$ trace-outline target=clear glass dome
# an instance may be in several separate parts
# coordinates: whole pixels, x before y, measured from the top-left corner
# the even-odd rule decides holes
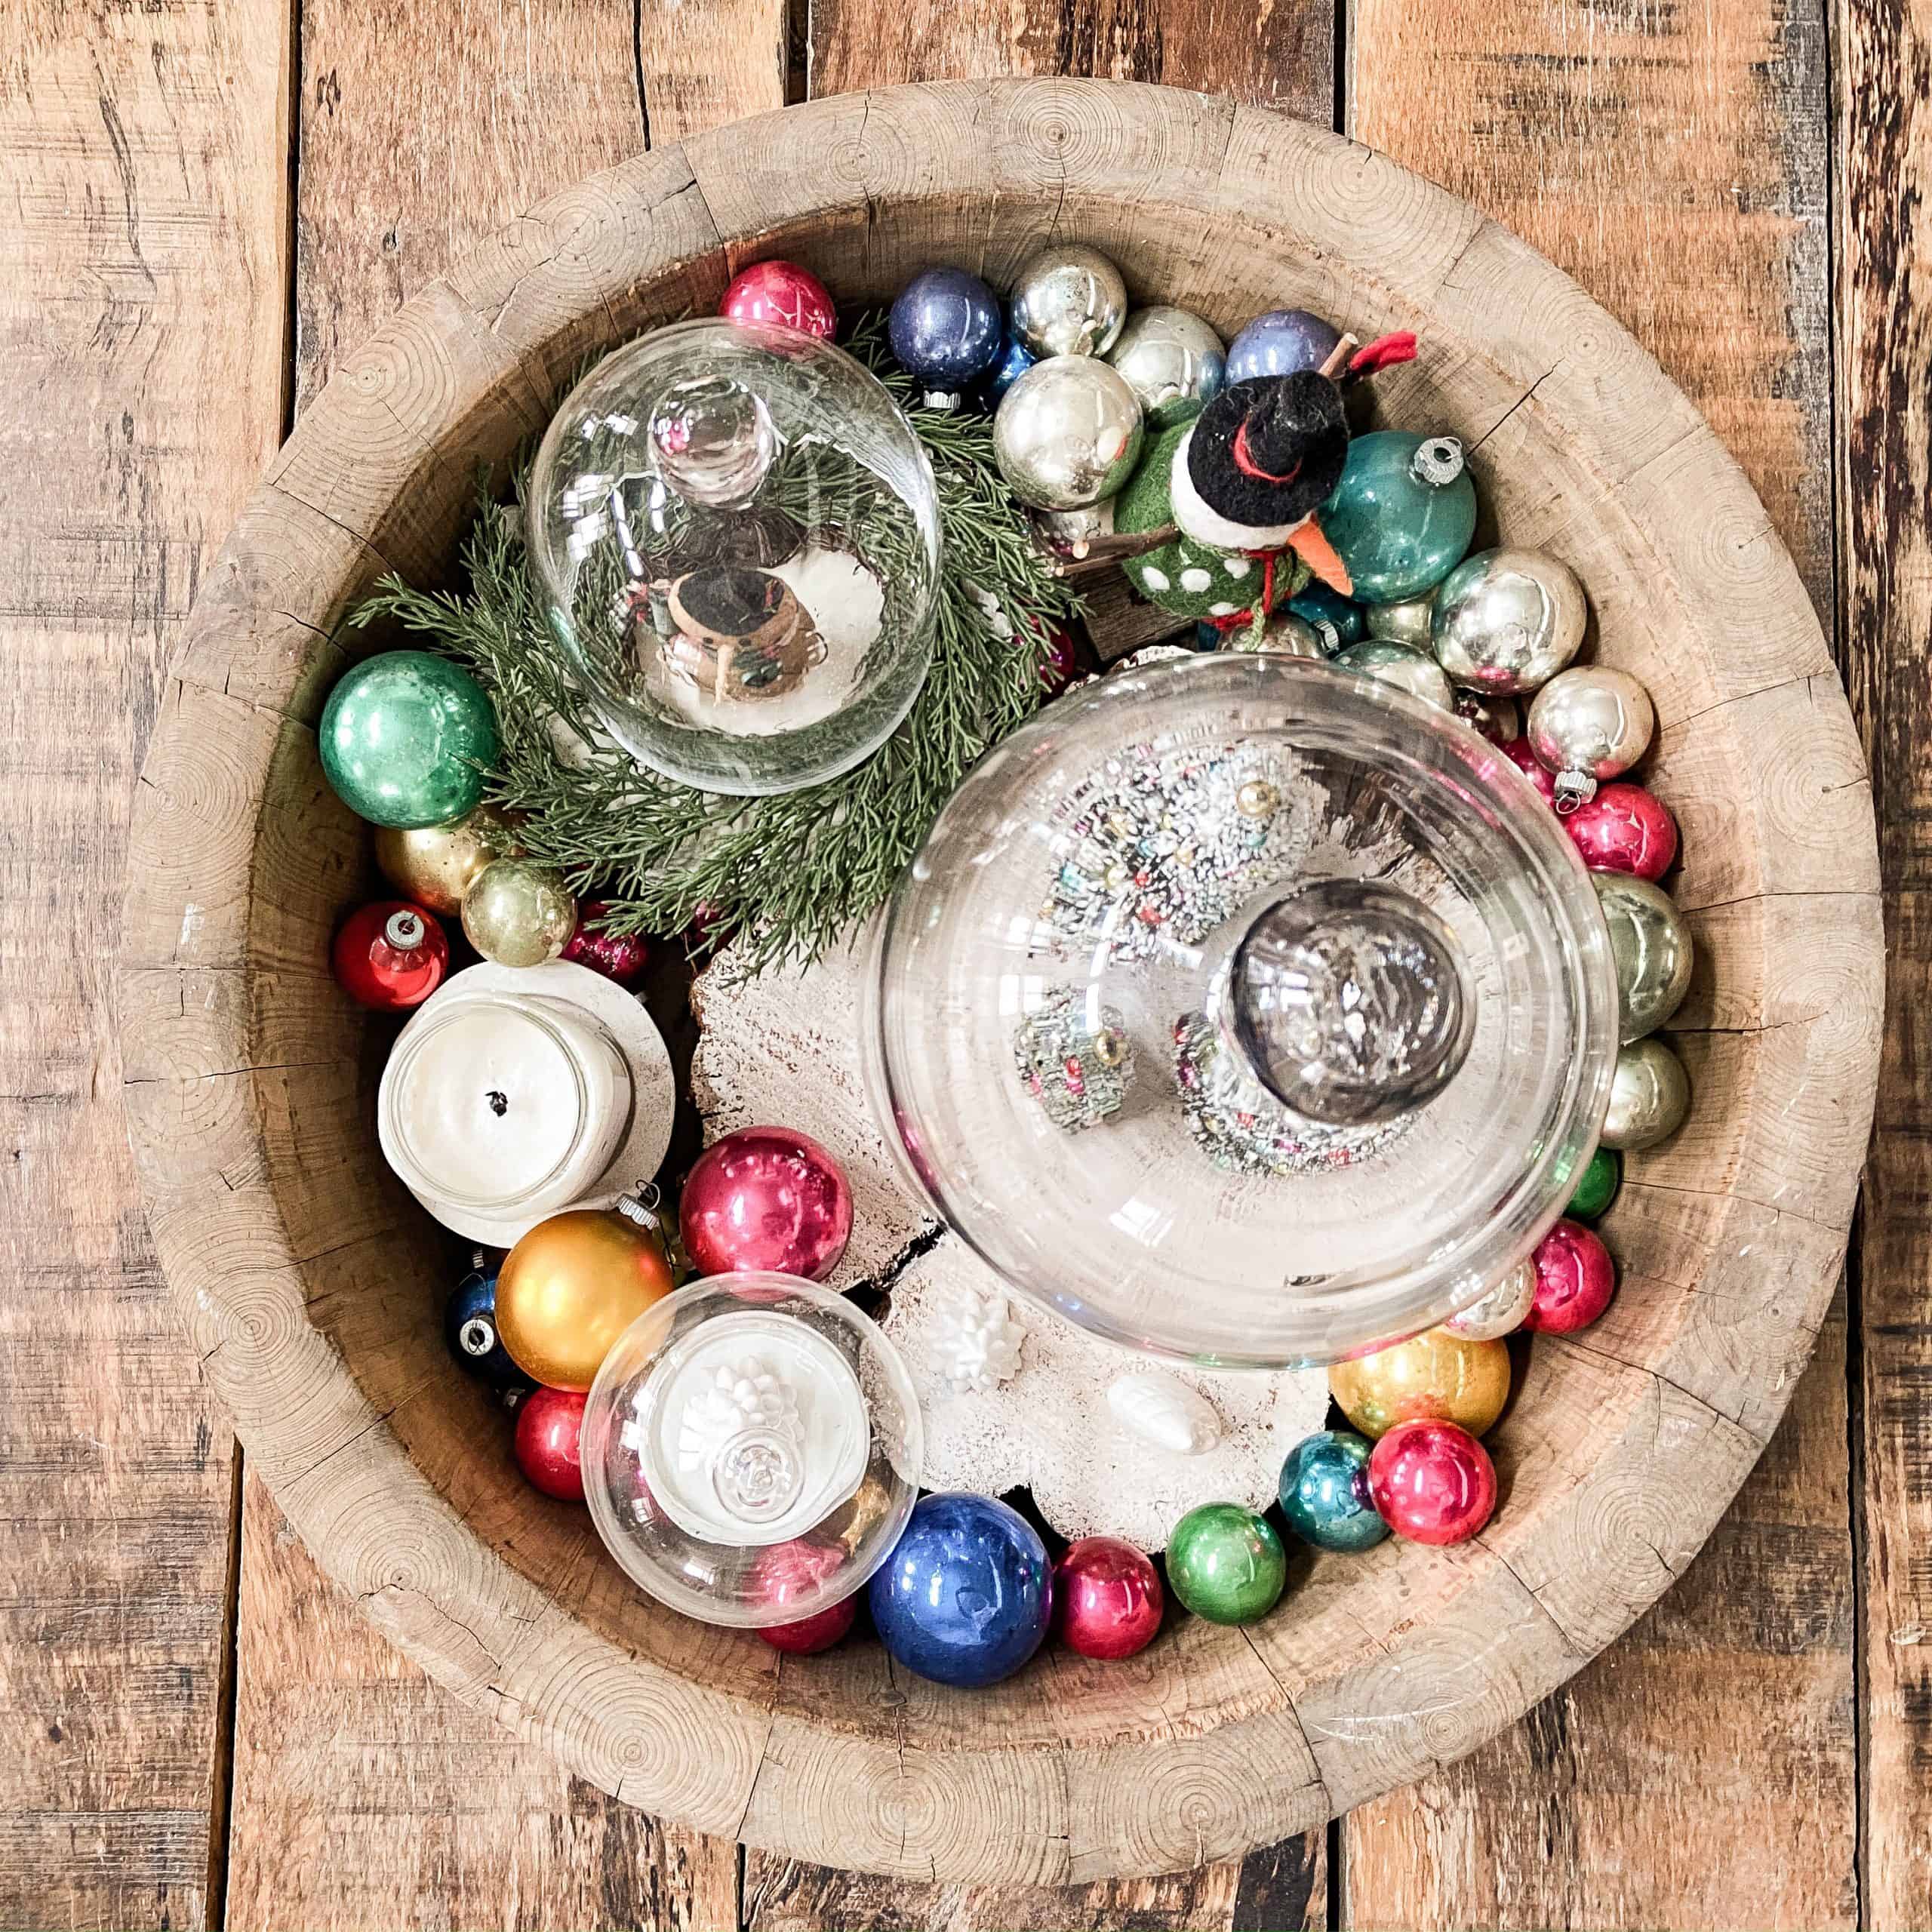
[[[543,438],[525,506],[530,543],[557,636],[612,736],[646,766],[690,786],[738,795],[784,792],[836,777],[877,749],[906,715],[930,666],[940,552],[937,502],[930,463],[909,422],[878,380],[835,346],[800,332],[706,318],[663,328],[610,355],[571,393]]]
[[[598,1534],[621,1566],[647,1592],[681,1613],[713,1624],[755,1628],[804,1620],[857,1591],[890,1554],[916,1498],[923,1442],[916,1394],[897,1352],[875,1324],[844,1297],[786,1274],[746,1272],[694,1281],[655,1304],[627,1329],[604,1361],[588,1395],[580,1440],[585,1494]]]
[[[1580,857],[1546,804],[1502,753],[1451,715],[1386,685],[1306,659],[1217,654],[1114,675],[1060,700],[980,763],[945,808],[882,918],[868,986],[867,1077],[882,1129],[937,1210],[1011,1285],[1102,1335],[1155,1354],[1221,1366],[1275,1366],[1330,1361],[1422,1329],[1480,1297],[1555,1220],[1596,1142],[1615,1057],[1616,996],[1605,930]]]

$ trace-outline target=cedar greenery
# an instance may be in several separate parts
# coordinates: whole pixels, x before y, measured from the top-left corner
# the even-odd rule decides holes
[[[883,380],[909,416],[931,460],[940,501],[943,553],[932,669],[904,723],[881,749],[848,774],[801,792],[753,799],[703,792],[644,772],[605,736],[552,642],[542,591],[525,552],[518,507],[483,503],[463,549],[463,587],[456,592],[423,592],[391,576],[348,619],[355,626],[390,621],[471,668],[495,697],[503,750],[487,795],[525,816],[521,837],[530,857],[561,867],[574,888],[611,901],[608,927],[619,932],[681,932],[703,910],[707,945],[731,937],[751,968],[818,956],[846,926],[879,906],[969,767],[1038,708],[1047,628],[1078,614],[1078,600],[1046,568],[993,461],[990,418],[972,411],[947,415],[915,405],[911,381],[890,360],[881,315],[867,315],[844,345]],[[1001,637],[988,621],[988,599],[1006,614],[1016,635]]]

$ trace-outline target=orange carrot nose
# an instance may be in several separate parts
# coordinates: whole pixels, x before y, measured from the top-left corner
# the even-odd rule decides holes
[[[1352,596],[1352,583],[1347,568],[1312,517],[1303,521],[1288,537],[1288,546],[1306,563],[1318,580],[1343,597]]]

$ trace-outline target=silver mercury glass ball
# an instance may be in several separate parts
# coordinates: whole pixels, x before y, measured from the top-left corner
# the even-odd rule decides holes
[[[1588,615],[1583,586],[1566,565],[1545,552],[1502,548],[1479,553],[1459,564],[1435,590],[1431,635],[1436,657],[1455,684],[1486,692],[1518,693],[1535,690],[1567,666],[1581,646]]]
[[[1439,1324],[1444,1331],[1466,1341],[1499,1340],[1515,1331],[1528,1316],[1535,1299],[1538,1277],[1533,1257],[1524,1257],[1481,1297]]]
[[[1096,249],[1081,244],[1052,243],[1036,250],[1020,267],[1010,291],[1009,333],[1036,357],[1103,356],[1119,337],[1128,317],[1128,296],[1123,278],[1114,262]]]
[[[1290,894],[1262,912],[1235,944],[1217,984],[1217,1019],[1255,1077],[1286,1106],[1306,1119],[1352,1128],[1389,1121],[1414,1111],[1441,1091],[1465,1061],[1476,1017],[1460,943],[1435,912],[1410,896],[1374,881],[1337,878],[1319,881]]]
[[[1521,709],[1514,697],[1459,690],[1454,694],[1454,706],[1457,715],[1492,743],[1501,745],[1511,743],[1522,734]]]
[[[671,385],[652,411],[649,436],[661,475],[680,497],[715,510],[738,507],[749,502],[762,485],[778,451],[778,434],[764,401],[740,382],[721,374],[696,377]]]
[[[1056,355],[1035,364],[1011,386],[998,407],[993,429],[995,459],[1008,486],[1020,500],[1037,509],[1059,512],[1082,509],[1114,495],[1131,475],[1140,450],[1143,434],[1140,403],[1125,380],[1108,364],[1086,356]]]
[[[1590,665],[1562,671],[1539,690],[1530,706],[1527,734],[1538,761],[1556,774],[1555,802],[1559,813],[1571,811],[1593,797],[1599,782],[1616,777],[1633,765],[1649,746],[1655,727],[1654,707],[1644,686],[1628,673],[1608,666]]]
[[[1432,621],[1435,593],[1433,589],[1420,595],[1399,602],[1371,605],[1367,608],[1366,625],[1370,638],[1402,644],[1422,651],[1432,650]]]
[[[1224,386],[1226,355],[1218,334],[1203,318],[1178,307],[1155,306],[1133,312],[1106,358],[1136,392],[1150,428],[1163,429],[1183,404],[1211,401]]]
[[[1223,634],[1217,648],[1222,652],[1278,655],[1325,661],[1328,654],[1318,633],[1310,623],[1294,613],[1282,609],[1269,615],[1257,635],[1251,624],[1243,624]]]
[[[1649,1037],[1621,1048],[1617,1057],[1601,1140],[1603,1146],[1625,1152],[1645,1149],[1669,1137],[1681,1124],[1689,1109],[1690,1089],[1687,1073],[1675,1052],[1660,1038]]]
[[[1394,686],[1446,710],[1453,709],[1454,695],[1449,678],[1435,660],[1403,645],[1372,638],[1347,645],[1334,659],[1337,665]]]
[[[1656,1031],[1675,1014],[1689,989],[1695,950],[1688,925],[1669,896],[1651,881],[1620,872],[1592,872],[1590,876],[1608,928],[1618,989],[1620,1042],[1628,1044]]]

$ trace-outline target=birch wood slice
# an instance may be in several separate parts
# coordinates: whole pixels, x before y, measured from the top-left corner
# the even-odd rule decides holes
[[[1633,340],[1555,268],[1469,207],[1370,151],[1260,110],[1143,86],[1044,80],[897,88],[787,109],[629,162],[544,203],[420,296],[344,363],[278,457],[211,573],[167,690],[137,808],[119,992],[133,1138],[158,1250],[214,1382],[291,1521],[379,1624],[445,1684],[606,1789],[658,1813],[813,1860],[928,1878],[1072,1882],[1197,1864],[1285,1836],[1467,1751],[1519,1715],[1626,1627],[1687,1564],[1778,1421],[1836,1278],[1871,1119],[1882,972],[1875,839],[1864,764],[1818,624],[1761,507],[1710,431]],[[1404,1546],[1307,1564],[1276,1612],[1246,1633],[1180,1620],[1137,1660],[1102,1666],[1054,1652],[994,1690],[952,1694],[905,1678],[868,1642],[805,1661],[681,1620],[637,1596],[596,1549],[584,1517],[512,1481],[475,1445],[500,1424],[442,1352],[441,1251],[377,1155],[372,1115],[381,1043],[328,978],[331,923],[374,884],[365,835],[321,782],[312,725],[345,658],[331,629],[386,568],[433,582],[448,568],[482,460],[500,473],[582,358],[654,321],[712,307],[735,266],[770,253],[806,262],[849,303],[886,298],[916,268],[954,261],[1002,282],[1022,253],[1051,235],[1090,240],[1121,261],[1136,297],[1184,303],[1229,331],[1266,306],[1306,305],[1373,334],[1415,328],[1421,359],[1377,386],[1386,420],[1462,435],[1496,527],[1570,561],[1591,592],[1597,654],[1647,683],[1660,718],[1651,780],[1680,816],[1687,855],[1676,893],[1697,929],[1699,976],[1672,1029],[1696,1084],[1693,1123],[1665,1147],[1634,1158],[1608,1230],[1624,1276],[1612,1313],[1582,1337],[1540,1339],[1495,1446],[1505,1501],[1483,1537],[1448,1552]]]

